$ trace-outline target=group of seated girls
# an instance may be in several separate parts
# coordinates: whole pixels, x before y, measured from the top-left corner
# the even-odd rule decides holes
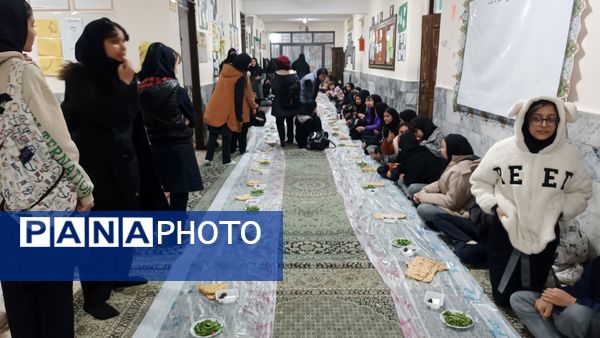
[[[408,109],[399,113],[382,101],[381,97],[366,90],[355,90],[353,83],[345,85],[345,100],[340,108],[341,116],[345,119],[350,131],[350,137],[355,140],[361,140],[364,151],[381,165],[377,170],[381,176],[398,183],[417,206],[418,213],[428,226],[432,229],[444,232],[454,243],[456,253],[465,264],[483,264],[486,259],[485,247],[483,243],[481,215],[470,192],[469,178],[479,162],[466,138],[455,134],[443,136],[441,130],[434,125],[430,119],[417,115],[415,111]]]
[[[381,164],[377,171],[382,177],[395,181],[415,204],[419,215],[430,229],[441,232],[453,242],[455,252],[464,264],[488,265],[494,301],[500,306],[511,308],[535,337],[600,337],[600,257],[588,262],[580,279],[565,286],[555,275],[554,287],[548,287],[547,280],[551,273],[557,247],[563,238],[559,235],[559,222],[569,221],[586,209],[588,199],[592,196],[591,181],[583,160],[575,148],[568,143],[566,123],[575,121],[577,110],[573,104],[551,97],[536,97],[516,104],[508,116],[515,117],[515,136],[499,141],[480,159],[476,156],[468,140],[459,134],[443,135],[430,119],[416,115],[411,109],[400,113],[383,103],[381,97],[348,85],[344,89],[347,95],[340,111],[350,128],[352,139],[361,140],[364,151]]]

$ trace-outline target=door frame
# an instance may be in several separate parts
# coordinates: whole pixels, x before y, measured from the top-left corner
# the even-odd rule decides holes
[[[435,89],[437,73],[437,67],[439,52],[439,40],[440,22],[441,14],[430,14],[422,16],[422,24],[421,51],[419,73],[419,82],[418,115],[426,116],[431,119],[433,114],[433,109],[435,97]],[[425,26],[429,18],[432,20],[432,29],[428,30]],[[430,53],[429,65],[425,64],[426,53]],[[432,46],[425,45],[425,41],[432,41]],[[433,35],[426,40],[427,34]],[[426,106],[422,103],[427,102]],[[437,28],[437,36],[435,33]]]

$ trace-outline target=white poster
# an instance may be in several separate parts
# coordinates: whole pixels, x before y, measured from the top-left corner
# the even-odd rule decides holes
[[[68,17],[61,20],[62,44],[63,53],[63,57],[65,61],[76,61],[75,56],[75,45],[82,33],[84,28],[83,22],[82,18]]]
[[[68,10],[70,9],[69,0],[30,0],[31,7],[35,10]]]
[[[468,28],[461,82],[458,97],[458,103],[464,106],[506,117],[513,105],[519,101],[540,95],[556,96],[558,92],[568,38],[573,0],[546,0],[542,1],[530,0],[475,0],[470,3]]]
[[[112,0],[73,0],[74,8],[76,10],[113,10],[113,5]]]

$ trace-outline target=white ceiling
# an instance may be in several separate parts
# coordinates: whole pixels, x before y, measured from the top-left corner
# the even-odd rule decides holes
[[[354,14],[362,14],[367,13],[368,7],[368,1],[362,0],[243,0],[244,14],[258,16],[262,18],[267,22],[284,22],[305,17],[325,21],[335,21],[342,20],[349,17]]]

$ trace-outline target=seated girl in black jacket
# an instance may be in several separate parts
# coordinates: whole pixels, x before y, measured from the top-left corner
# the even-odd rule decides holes
[[[402,183],[407,187],[415,183],[429,184],[439,179],[446,165],[445,161],[431,153],[427,148],[419,145],[415,134],[411,133],[405,133],[400,138],[400,145],[401,151],[397,157],[396,162],[379,168],[378,173],[382,176],[397,182]]]

